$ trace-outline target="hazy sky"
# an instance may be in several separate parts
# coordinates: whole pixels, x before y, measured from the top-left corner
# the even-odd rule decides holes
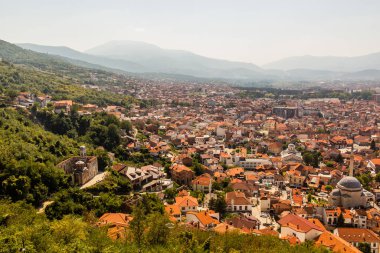
[[[263,64],[285,57],[299,55],[324,55],[353,56],[380,51],[380,0],[374,0],[245,0],[138,0],[132,1],[124,0],[0,0],[0,39],[17,43],[26,42],[50,45],[65,45],[81,51],[112,40],[133,40],[149,42],[165,48],[189,50],[205,56]]]

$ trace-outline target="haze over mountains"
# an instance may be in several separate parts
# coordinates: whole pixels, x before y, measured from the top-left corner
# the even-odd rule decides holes
[[[235,80],[288,80],[292,81],[301,80],[330,80],[334,79],[349,80],[376,80],[380,79],[380,53],[376,53],[363,56],[353,57],[334,57],[330,56],[326,57],[304,56],[286,58],[260,67],[255,64],[217,59],[210,58],[198,55],[188,51],[164,49],[152,44],[134,41],[112,41],[88,50],[84,52],[80,52],[66,47],[47,46],[32,44],[17,44],[22,48],[49,54],[98,65],[113,69],[118,69],[124,71],[140,73],[157,73],[192,76],[203,78],[213,78]]]
[[[366,70],[371,69],[380,69],[380,52],[361,56],[353,57],[343,57],[327,56],[323,57],[311,56],[310,55],[306,56],[289,57],[281,60],[264,65],[263,67],[267,69],[272,69],[287,70],[303,68],[303,69],[318,70],[325,70],[339,72],[353,72]]]

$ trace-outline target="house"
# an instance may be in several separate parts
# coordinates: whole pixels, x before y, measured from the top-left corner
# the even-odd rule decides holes
[[[307,240],[313,240],[322,234],[324,230],[316,224],[297,215],[293,214],[289,214],[282,218],[278,222],[281,227],[280,237],[285,238],[291,236],[295,236],[300,242],[304,242]]]
[[[146,184],[152,180],[152,175],[146,171],[144,171],[140,168],[132,167],[126,167],[120,171],[118,172],[122,175],[128,178],[128,179],[131,183],[134,189],[140,189],[142,188],[144,184]]]
[[[341,214],[342,212],[341,208],[337,207],[336,208],[332,207],[328,208],[324,208],[323,211],[323,222],[325,225],[334,226],[338,223],[338,218]]]
[[[243,192],[234,191],[226,193],[226,197],[227,209],[228,210],[232,212],[251,212],[252,208],[252,204],[248,198],[247,198]]]
[[[109,225],[116,225],[126,227],[128,227],[129,223],[132,219],[132,218],[129,214],[119,213],[104,213],[99,219],[97,224],[100,226]]]
[[[83,105],[82,108],[84,111],[89,112],[95,112],[98,108],[98,106],[93,104],[85,104],[87,105]]]
[[[35,95],[31,93],[25,92],[20,92],[16,99],[18,104],[22,106],[29,107],[33,106],[33,105],[35,101]]]
[[[180,221],[181,219],[181,210],[179,206],[177,205],[166,205],[165,208],[165,212],[169,215],[169,219],[173,221]]]
[[[267,165],[268,166],[272,166],[272,162],[268,159],[256,158],[257,159],[251,158],[247,158],[243,160],[240,160],[238,165],[247,170],[254,170],[259,166],[263,166]]]
[[[237,216],[233,217],[225,220],[226,221],[224,222],[236,228],[242,229],[245,228],[249,230],[250,231],[252,231],[256,229],[259,229],[260,225],[260,221],[257,219],[253,217]]]
[[[42,96],[38,96],[36,99],[37,102],[39,102],[41,107],[46,107],[48,104],[49,103],[51,102],[51,96],[47,95],[40,95]]]
[[[208,193],[211,192],[212,186],[212,181],[213,181],[210,175],[205,173],[197,177],[193,180],[192,181],[192,187],[194,191],[200,191],[204,193]]]
[[[368,228],[377,233],[380,233],[380,211],[375,208],[372,208],[366,211],[367,215],[367,228]]]
[[[242,230],[233,226],[223,222],[217,225],[213,228],[213,231],[220,234],[230,233],[231,232],[242,233]]]
[[[285,174],[285,178],[289,183],[290,186],[295,187],[302,187],[305,182],[306,178],[306,176],[302,175],[301,171],[292,169],[292,170],[287,171]]]
[[[272,206],[273,209],[275,214],[278,215],[285,211],[290,211],[292,210],[291,201],[289,200],[282,200],[277,203],[274,203]]]
[[[227,170],[226,172],[227,176],[229,176],[231,178],[243,178],[244,176],[244,168],[238,167],[234,168],[232,168]]]
[[[181,185],[190,185],[195,175],[195,174],[191,169],[184,165],[178,164],[174,164],[171,168],[171,174],[172,180]]]
[[[328,231],[324,231],[315,242],[315,245],[320,246],[326,247],[327,248],[333,252],[357,253],[361,253],[362,252],[353,246],[348,242],[342,238],[333,234],[332,233]]]
[[[262,196],[260,199],[260,208],[261,212],[269,212],[271,207],[271,198],[267,196]]]
[[[371,253],[379,253],[380,251],[380,240],[379,236],[372,231],[368,229],[362,228],[336,228],[334,231],[334,235],[338,236],[343,239],[352,244],[353,246],[358,247],[360,243],[367,243],[369,244],[371,249]]]
[[[272,236],[279,237],[279,234],[276,230],[275,231],[273,227],[265,227],[267,228],[259,229],[252,230],[252,234],[258,236]]]
[[[294,144],[289,144],[287,149],[281,152],[281,159],[283,163],[298,162],[302,162],[303,160],[301,153],[297,151]]]
[[[214,227],[220,223],[218,219],[219,214],[214,213],[216,212],[210,211],[202,211],[198,212],[190,211],[186,213],[186,222],[191,224],[199,228],[204,229],[209,229]]]
[[[379,172],[380,170],[380,158],[376,158],[369,160],[367,166],[371,168],[374,171]]]
[[[61,113],[61,112],[65,113],[69,113],[73,105],[73,101],[71,100],[63,100],[59,101],[55,101],[53,105],[55,114],[56,113]]]
[[[126,239],[127,229],[131,220],[134,218],[129,215],[130,214],[118,213],[104,213],[99,219],[97,223],[97,226],[106,226],[108,227],[107,232],[108,237],[112,239],[113,240],[122,239]]]
[[[253,184],[253,183],[245,181],[241,181],[243,182],[234,182],[230,183],[230,187],[235,191],[238,191],[243,192],[248,196],[254,196],[259,194],[259,186]]]
[[[198,200],[195,198],[191,196],[185,196],[181,197],[176,197],[175,200],[175,205],[179,207],[181,211],[181,213],[185,213],[189,211],[196,211],[198,207]]]

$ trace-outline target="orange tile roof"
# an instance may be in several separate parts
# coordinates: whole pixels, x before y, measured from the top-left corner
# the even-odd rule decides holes
[[[203,224],[203,226],[207,226],[211,224],[215,224],[216,225],[220,223],[218,220],[210,216],[211,215],[207,211],[195,212],[190,211],[192,212],[187,212],[187,216],[189,214],[195,215],[199,221],[199,222]]]
[[[165,208],[165,210],[169,216],[172,216],[181,215],[181,211],[179,206],[177,205],[166,205]]]
[[[240,232],[242,231],[238,228],[236,228],[226,223],[222,223],[218,224],[216,227],[215,226],[213,230],[217,233],[222,234],[230,232]]]
[[[337,228],[338,233],[339,237],[340,237],[349,242],[373,242],[380,243],[380,239],[372,230],[363,228]]]
[[[323,246],[329,248],[331,251],[336,252],[354,253],[358,253],[362,252],[343,239],[327,231],[324,231],[319,237],[317,241],[315,243],[316,245]]]
[[[312,229],[323,232],[323,229],[322,229],[317,225],[297,215],[293,214],[289,214],[287,215],[278,221],[278,222],[281,226],[288,227],[292,228],[292,229],[297,231],[306,233]]]
[[[109,224],[123,226],[128,226],[129,222],[133,219],[129,214],[119,213],[104,213],[99,219],[99,225],[107,225]]]
[[[198,206],[198,202],[197,199],[191,196],[185,196],[183,197],[176,197],[175,200],[175,205],[176,205],[180,207],[194,207]]]
[[[371,162],[376,166],[380,166],[380,158],[374,158],[376,159],[371,159]]]
[[[275,229],[274,231],[273,227],[269,227],[261,229],[257,230],[257,229],[252,230],[252,233],[258,235],[269,235],[278,237],[279,235],[279,234]]]
[[[231,177],[238,175],[242,173],[244,173],[244,169],[240,167],[235,167],[237,168],[232,168],[227,170],[226,173],[229,176],[233,176]]]
[[[321,221],[315,218],[309,218],[308,220],[313,223],[319,227],[324,231],[326,231],[326,228],[324,226],[321,222]]]
[[[181,164],[177,164],[173,166],[172,169],[177,172],[186,171],[191,171],[192,173],[192,170],[186,166]]]
[[[73,101],[71,100],[60,100],[62,101],[58,101],[54,102],[54,106],[57,107],[67,106],[71,106],[73,105]]]
[[[199,176],[192,181],[192,184],[204,186],[209,186],[212,181],[211,176],[208,174],[203,174]]]
[[[178,194],[177,196],[179,197],[188,196],[191,194],[189,192],[185,190],[181,190]]]

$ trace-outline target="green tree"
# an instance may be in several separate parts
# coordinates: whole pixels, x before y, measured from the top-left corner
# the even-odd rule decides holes
[[[111,150],[119,145],[120,145],[120,132],[118,126],[115,124],[110,124],[108,127],[107,133],[107,137],[105,141],[104,146],[106,149]]]
[[[98,163],[98,167],[100,171],[104,171],[107,167],[111,166],[112,164],[111,160],[108,154],[108,152],[101,148],[99,148],[94,151],[94,155],[97,157]]]
[[[136,243],[138,247],[139,253],[140,251],[141,253],[144,240],[144,232],[147,226],[144,210],[144,209],[141,203],[138,203],[133,210],[133,220],[130,222],[129,227],[134,240]]]
[[[372,139],[370,146],[371,150],[376,151],[377,147],[376,149],[376,143],[374,139]]]
[[[371,253],[371,247],[369,243],[361,242],[360,242],[358,246],[358,248],[361,252],[366,253]]]
[[[212,198],[210,199],[209,204],[209,208],[214,211],[220,213],[222,215],[226,214],[227,204],[224,197],[220,195],[218,195],[216,199]]]
[[[4,188],[4,192],[9,195],[12,199],[14,201],[25,199],[29,193],[31,186],[30,178],[26,176],[15,176],[13,175],[8,178],[2,182],[2,187]]]
[[[337,225],[335,226],[339,227],[343,227],[344,225],[344,218],[342,213],[342,211],[338,217],[337,221]]]
[[[330,185],[326,185],[325,188],[325,189],[327,192],[331,192],[333,189],[334,188]]]
[[[204,173],[204,169],[203,165],[199,163],[196,159],[193,159],[193,165],[191,167],[193,170],[196,176],[202,175]]]
[[[162,215],[159,213],[152,213],[148,218],[146,223],[150,225],[149,226],[146,233],[146,239],[149,244],[154,245],[162,245],[166,244],[167,241],[169,236],[169,229],[167,225],[170,221],[166,215]]]

